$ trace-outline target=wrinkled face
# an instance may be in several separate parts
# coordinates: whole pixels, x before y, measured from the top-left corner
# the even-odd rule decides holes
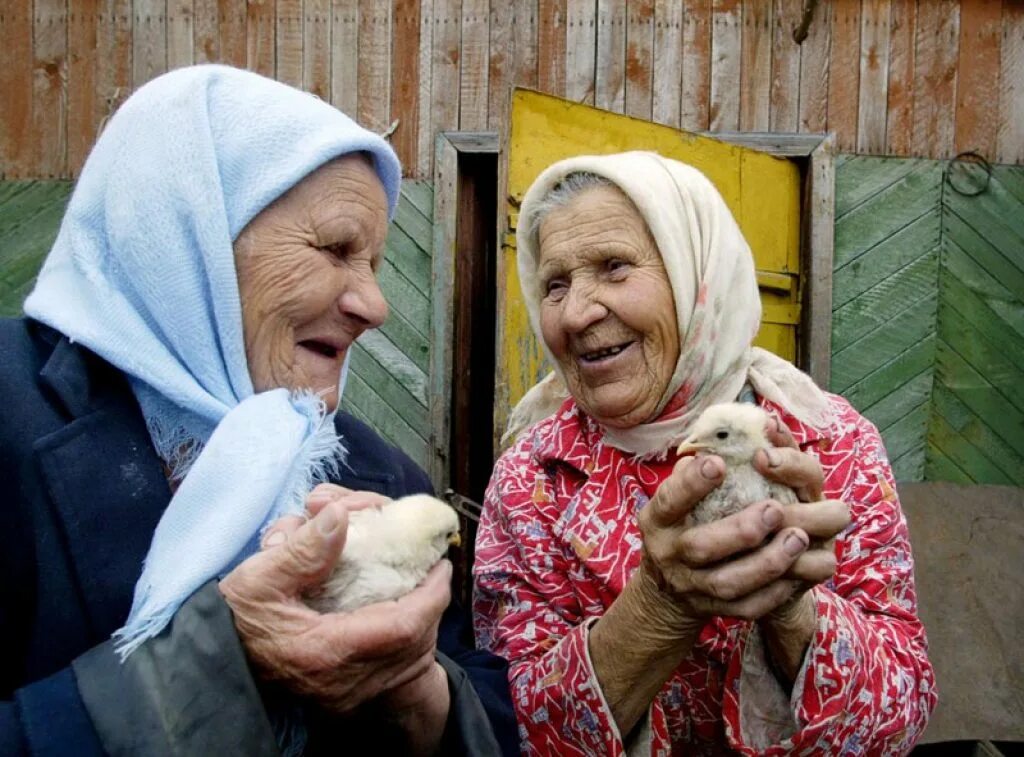
[[[538,274],[541,290],[540,322],[543,338],[564,373],[568,389],[585,412],[607,426],[626,428],[651,419],[674,371],[679,355],[678,327],[670,285],[658,249],[642,217],[627,197],[614,187],[603,186],[585,190],[564,206],[550,211],[540,224]]]
[[[379,326],[388,313],[375,275],[382,259],[387,223],[386,193],[369,160],[361,155],[348,155],[321,166],[258,214],[240,233],[234,247],[243,315],[244,336],[249,372],[256,392],[282,387],[313,390],[321,395],[330,411],[337,407],[337,387],[344,358],[353,341],[365,330]]]

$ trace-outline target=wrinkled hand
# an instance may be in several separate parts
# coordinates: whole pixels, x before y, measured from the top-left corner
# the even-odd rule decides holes
[[[810,588],[829,579],[835,572],[834,537],[850,524],[849,506],[839,500],[823,500],[823,472],[817,458],[801,451],[787,428],[772,420],[768,429],[769,441],[775,446],[758,452],[754,459],[754,467],[767,478],[791,487],[796,493],[800,503],[783,508],[782,527],[799,529],[810,538],[808,550],[798,558],[788,575],[800,582],[793,596],[773,614],[781,621],[794,620],[799,613],[806,619],[807,607],[800,608],[796,605]]]
[[[312,492],[306,504],[313,517],[305,522],[300,518],[280,519],[264,536],[265,549],[244,561],[220,582],[220,589],[234,614],[236,630],[254,668],[262,679],[280,683],[295,693],[313,698],[327,710],[344,714],[384,692],[398,691],[432,671],[438,626],[442,612],[449,603],[451,564],[444,560],[434,567],[420,586],[397,601],[366,606],[350,613],[319,614],[302,601],[303,594],[321,583],[334,566],[344,545],[349,510],[380,503],[376,495],[323,485]]]
[[[771,501],[754,503],[738,513],[704,525],[687,527],[684,519],[699,501],[722,482],[726,468],[720,457],[710,456],[698,458],[683,458],[639,515],[645,550],[643,564],[662,591],[668,594],[694,618],[725,616],[753,619],[787,606],[794,595],[829,577],[834,569],[835,559],[824,549],[808,549],[811,538],[828,539],[844,527],[850,517],[843,503],[819,502],[787,506]],[[796,489],[807,498],[816,493],[820,499],[822,473],[814,458],[799,452],[791,436],[773,427],[771,441],[787,448],[770,451],[779,454],[776,465],[771,466],[771,477]]]

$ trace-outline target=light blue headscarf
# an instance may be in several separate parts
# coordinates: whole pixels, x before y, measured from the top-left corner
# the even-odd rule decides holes
[[[261,528],[283,514],[301,511],[311,484],[331,470],[344,451],[334,432],[333,418],[313,394],[296,395],[282,388],[254,395],[245,353],[241,307],[232,246],[240,231],[264,208],[315,169],[338,156],[362,150],[372,157],[393,214],[400,185],[400,165],[389,144],[316,97],[252,73],[224,66],[206,65],[176,70],[143,85],[111,118],[84,166],[55,243],[25,305],[26,314],[57,329],[126,373],[135,392],[156,450],[178,476],[186,474],[158,525],[136,588],[129,620],[113,637],[123,657],[160,631],[181,605],[205,581],[224,574],[256,548]]]

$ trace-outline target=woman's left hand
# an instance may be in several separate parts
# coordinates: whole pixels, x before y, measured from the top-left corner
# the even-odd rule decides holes
[[[849,507],[841,501],[823,499],[823,471],[817,459],[800,450],[789,430],[775,421],[769,424],[768,437],[774,447],[758,451],[754,459],[754,467],[767,478],[793,488],[800,502],[784,507],[782,528],[795,527],[805,532],[811,539],[809,547],[794,563],[786,575],[800,582],[800,587],[788,601],[761,619],[770,654],[780,672],[792,683],[801,665],[807,648],[815,632],[817,617],[815,600],[808,590],[832,577],[836,567],[833,538],[850,524]]]

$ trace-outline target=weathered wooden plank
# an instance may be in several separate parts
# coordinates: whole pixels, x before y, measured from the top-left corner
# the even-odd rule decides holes
[[[459,63],[459,108],[458,127],[462,130],[480,130],[487,128],[488,92],[488,63],[489,49],[488,26],[488,0],[462,0],[461,17],[461,33]]]
[[[626,23],[626,3],[619,0],[598,0],[598,19],[596,60],[595,105],[600,108],[621,113],[625,108]]]
[[[881,365],[856,383],[842,390],[843,396],[861,411],[882,400],[892,389],[909,376],[915,376],[927,370],[934,372],[936,339],[934,332],[894,358]],[[834,391],[839,389],[833,386]]]
[[[1000,91],[998,84],[1000,77],[1001,11],[999,2],[962,2],[960,6],[959,55],[957,75],[954,148],[955,152],[976,151],[990,159],[994,159],[997,153],[999,101],[990,94],[994,91]]]
[[[394,349],[396,362],[382,363],[378,357],[359,341],[353,347],[351,369],[365,381],[393,409],[399,414],[418,435],[425,438],[428,432],[426,417],[425,393],[418,397],[395,375],[394,369],[409,366],[418,371],[400,351]],[[425,387],[425,375],[422,375],[420,390]]]
[[[891,0],[890,15],[890,41],[887,104],[886,143],[888,154],[909,155],[913,142],[913,119],[914,97],[917,8],[916,0]]]
[[[828,98],[830,73],[831,31],[832,16],[823,7],[819,7],[808,31],[808,35],[800,47],[799,102],[799,130],[812,133],[822,133],[827,130],[828,118]]]
[[[33,61],[34,68],[32,97],[31,142],[33,146],[33,167],[37,177],[58,178],[67,176],[67,95],[66,90],[68,62],[67,57],[67,8],[65,0],[35,0],[32,35]]]
[[[967,362],[987,380],[1007,400],[1024,412],[1024,342],[973,292],[950,277],[942,277],[942,298],[938,311],[938,331],[940,339],[945,340]]]
[[[652,116],[654,121],[677,128],[680,123],[680,85],[682,74],[682,37],[683,5],[677,0],[655,0],[655,25],[653,45],[653,57],[654,63],[652,81],[653,93]]]
[[[886,147],[886,133],[890,38],[890,0],[864,0],[861,23],[861,41],[857,143],[858,153],[884,154]]]
[[[434,199],[432,186],[431,182],[419,180],[404,180],[402,184],[401,195],[407,201],[432,224]],[[429,236],[424,240],[416,240],[423,242],[425,250],[429,253],[431,240]]]
[[[194,62],[194,27],[193,0],[167,0],[167,62],[169,70],[190,65]]]
[[[434,0],[434,26],[432,36],[433,49],[431,94],[432,128],[436,131],[454,130],[458,128],[459,99],[455,96],[459,85],[459,62],[461,38],[461,24],[460,3],[456,0]]]
[[[420,464],[427,459],[427,445],[424,439],[392,408],[380,396],[362,377],[350,370],[342,404],[343,409],[358,407],[361,414],[371,426]]]
[[[360,0],[358,29],[359,37],[357,121],[362,125],[374,131],[382,132],[390,126],[390,83],[391,5],[378,3],[371,0]],[[452,91],[458,86],[456,78]]]
[[[891,460],[891,466],[895,480],[899,483],[910,482],[918,482],[924,480],[925,461],[926,453],[924,444],[909,450],[898,458]]]
[[[333,0],[332,13],[331,104],[354,119],[357,117],[358,100],[359,40],[359,0]],[[427,84],[429,88],[429,67],[427,73]]]
[[[34,218],[50,206],[58,206],[62,213],[71,189],[70,183],[65,181],[47,181],[45,182],[18,182],[22,187],[21,191],[11,194],[0,207],[0,256],[5,256],[5,252],[16,239],[22,237],[31,238],[41,228]]]
[[[876,285],[927,255],[937,257],[940,238],[940,215],[937,208],[896,231],[877,245],[846,264],[836,268],[833,273],[833,306],[839,308],[860,296]]]
[[[889,458],[898,458],[921,445],[926,436],[927,426],[929,418],[929,404],[922,404],[908,413],[895,423],[890,426],[883,435],[883,439]]]
[[[1024,485],[1024,457],[1005,444],[1002,440],[991,428],[986,418],[980,416],[965,405],[951,392],[943,386],[937,385],[933,395],[933,404],[934,412],[943,418],[950,431],[962,437],[977,449],[1016,485]]]
[[[1002,163],[1013,164],[1024,164],[1024,83],[1020,74],[1024,69],[1024,4],[1010,0],[1002,2],[1002,21],[1001,68],[999,92],[999,127],[997,139],[997,160]]]
[[[491,3],[489,12],[488,81],[487,129],[499,132],[499,144],[505,144],[507,140],[508,116],[511,89],[515,75],[514,26],[514,6],[510,1],[501,3]]]
[[[537,51],[537,85],[541,91],[564,97],[566,81],[566,0],[538,0]]]
[[[711,132],[735,130],[739,129],[739,99],[742,32],[740,13],[740,3],[736,0],[714,0],[712,14],[710,87],[710,127]]]
[[[914,111],[913,118],[914,129],[912,150],[915,154],[942,157],[952,157],[954,141],[954,122],[950,115],[955,112],[956,77],[959,40],[959,0],[933,0],[918,6],[915,63]]]
[[[941,178],[941,168],[921,160],[850,155],[836,171],[836,184],[835,215],[837,220],[845,216],[848,212],[876,195],[881,191],[914,171],[931,169],[934,177],[935,188],[937,192]]]
[[[653,109],[653,65],[654,0],[627,0],[627,16],[625,82],[625,113],[646,120],[651,120]]]
[[[986,235],[984,223],[969,224],[954,211],[950,210],[943,215],[943,230],[947,238],[965,252],[983,268],[1014,292],[1024,291],[1024,273],[1021,269],[1019,261],[1015,264],[1012,253],[1015,247],[1001,247],[993,243],[1001,241],[1006,238],[992,240]],[[1004,254],[1003,249],[1011,253],[1010,255]],[[980,233],[977,228],[983,229]]]
[[[565,97],[570,100],[593,105],[595,90],[595,62],[597,39],[596,16],[597,12],[596,0],[567,0],[566,11],[567,20],[566,31],[566,74]]]
[[[394,221],[419,245],[429,252],[429,241],[433,234],[433,225],[432,220],[410,204],[400,203],[396,209]]]
[[[391,259],[386,257],[378,272],[378,280],[390,307],[390,312],[404,317],[417,333],[424,337],[429,336],[430,312],[430,303],[428,297],[419,291]]]
[[[392,225],[388,235],[386,247],[386,255],[392,262],[396,269],[402,272],[410,282],[425,297],[430,297],[430,259],[397,225]]]
[[[429,339],[422,334],[421,329],[429,327],[429,320],[416,325],[411,323],[403,312],[392,308],[387,319],[379,330],[422,370],[427,371],[429,363]],[[390,282],[381,280],[382,288],[389,303],[394,301],[392,293],[386,289],[390,287]]]
[[[303,15],[303,89],[328,102],[331,94],[330,82],[331,24],[331,0],[304,0]]]
[[[918,407],[927,403],[931,396],[933,381],[933,369],[929,366],[917,374],[908,378],[901,379],[901,383],[894,385],[889,393],[861,412],[874,423],[884,436],[887,429]]]
[[[1024,250],[1024,214],[1020,213],[1016,203],[1006,204],[995,196],[1006,193],[999,184],[991,183],[984,200],[964,196],[952,191],[946,192],[944,196],[945,207],[952,211],[982,235],[1020,267],[1024,267],[1024,262],[1019,254],[1013,255],[1014,251]]]
[[[924,339],[934,331],[938,297],[934,290],[873,331],[864,335],[858,340],[834,352],[832,363],[832,385],[840,392],[862,380],[876,369],[878,365],[893,359]]]
[[[132,87],[136,89],[167,70],[166,5],[166,0],[134,0],[133,22],[131,35],[132,43]]]
[[[739,107],[739,130],[760,132],[769,131],[771,126],[769,108],[770,102],[778,108],[784,100],[788,105],[792,96],[792,111],[794,115],[798,87],[790,87],[794,82],[788,81],[776,88],[774,80],[776,75],[782,75],[783,57],[788,64],[796,57],[797,67],[789,66],[798,73],[798,49],[795,44],[778,46],[774,51],[776,60],[780,65],[777,71],[774,66],[772,37],[773,31],[772,3],[742,3],[741,14],[742,18]],[[793,48],[797,48],[797,54],[793,57]],[[777,94],[779,101],[772,96]]]
[[[37,182],[22,180],[0,180],[0,224],[2,224],[3,214],[3,205],[32,188]]]
[[[835,132],[838,151],[853,151],[857,144],[858,103],[860,60],[861,3],[857,0],[834,0],[831,4],[831,52],[828,88],[828,130]]]
[[[1024,435],[1020,434],[1024,426],[1024,414],[1014,404],[995,391],[990,381],[967,362],[958,352],[959,344],[956,349],[943,340],[938,341],[936,353],[936,386],[941,386],[950,392],[964,405],[980,417],[984,418],[985,422],[1002,443],[1012,448],[1016,454],[1024,455]]]
[[[711,56],[711,0],[686,0],[683,27],[683,66],[681,88],[681,109],[680,124],[681,128],[696,131],[703,131],[710,128],[710,78]]]
[[[0,14],[0,39],[4,40],[4,59],[0,69],[0,111],[3,115],[0,119],[0,179],[13,179],[31,176],[34,168],[31,145],[33,137],[32,112],[33,79],[32,34],[33,25],[32,0],[9,0]]]
[[[56,236],[69,198],[70,186],[65,182],[45,182],[51,186],[46,194],[39,193],[38,202],[21,211],[8,211],[8,204],[0,208],[0,262],[3,274],[10,281],[19,280],[35,275],[35,269],[25,267],[22,258],[36,256],[37,252],[46,253]],[[18,212],[15,217],[11,212]]]
[[[250,0],[246,4],[245,28],[246,32],[246,68],[268,77],[273,77],[275,72],[275,0]]]
[[[220,62],[237,67],[245,67],[247,59],[247,49],[246,26],[247,21],[246,4],[235,0],[218,0],[218,14],[219,18],[218,31],[220,42]],[[168,4],[174,0],[167,0]]]
[[[929,446],[926,453],[925,480],[930,481],[947,481],[960,484],[971,484],[975,482],[969,475],[944,453],[935,447]]]
[[[951,459],[956,460],[961,469],[967,472],[975,483],[982,483],[1004,485],[1011,485],[1015,482],[981,451],[967,439],[952,428],[941,413],[933,413],[930,419],[927,441],[929,445],[938,449]]]
[[[767,124],[755,128],[760,131],[769,130],[776,132],[794,132],[798,130],[800,107],[800,86],[802,46],[793,39],[792,31],[801,17],[803,3],[798,0],[775,0],[769,15],[769,3],[764,3],[764,13],[769,16],[768,38],[770,65],[770,73],[764,72],[768,78],[768,102],[770,111]],[[746,17],[750,4],[745,4],[743,13]],[[820,15],[825,15],[819,11],[815,23],[821,23]],[[745,28],[743,45],[747,47],[746,32]]]
[[[275,51],[276,53],[275,76],[278,80],[296,87],[301,87],[303,78],[302,23],[301,0],[277,0],[276,5]]]
[[[419,136],[419,122],[420,0],[392,0],[391,89],[390,118],[399,122],[391,138],[391,142],[403,166],[403,172],[415,172]]]
[[[896,319],[909,305],[934,293],[938,270],[938,256],[935,251],[929,254],[924,254],[906,266],[900,269],[834,311],[832,333],[834,350],[841,350],[892,319]]]
[[[428,378],[425,372],[415,365],[403,351],[386,337],[379,329],[366,331],[359,339],[359,345],[365,350],[400,383],[407,393],[426,409],[428,400],[427,389]]]
[[[1022,205],[1024,205],[1024,167],[1018,166],[1006,166],[996,165],[992,167],[992,178],[1007,195],[1013,198]]]
[[[435,24],[433,0],[420,0],[419,76],[418,89],[418,118],[417,159],[413,175],[419,179],[424,179],[432,176],[435,129],[433,123],[433,60],[435,52],[433,38]]]
[[[193,0],[193,55],[196,63],[218,62],[221,58],[219,26],[219,0]]]
[[[942,264],[943,281],[948,276],[971,291],[983,301],[993,313],[993,317],[1002,321],[1024,340],[1024,288],[1018,289],[1016,294],[990,273],[968,252],[961,248],[954,239],[947,235],[944,241]]]
[[[95,140],[99,121],[102,117],[102,109],[97,97],[97,28],[98,20],[95,8],[72,8],[68,20],[68,47],[69,63],[67,71],[67,110],[68,174],[73,175],[79,171]],[[177,0],[184,6],[190,8],[191,0]],[[169,27],[168,34],[170,43],[172,31]],[[0,28],[0,38],[5,39],[3,32]]]
[[[836,221],[835,266],[842,266],[879,243],[895,230],[904,227],[936,208],[938,200],[936,188],[936,172],[931,166],[925,166],[920,170],[916,170],[880,192],[869,202],[863,203]]]
[[[513,85],[534,88],[538,88],[538,0],[513,0],[514,22],[513,45],[515,65],[514,70]]]

